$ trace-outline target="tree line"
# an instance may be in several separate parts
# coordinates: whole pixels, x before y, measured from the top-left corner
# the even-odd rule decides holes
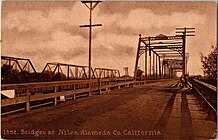
[[[213,46],[212,47],[212,51],[207,55],[202,55],[204,54],[200,53],[201,56],[202,68],[204,74],[204,78],[201,78],[202,81],[215,85],[217,84],[217,47]]]
[[[27,71],[23,70],[24,71],[20,71],[16,69],[13,69],[13,67],[6,64],[4,64],[1,68],[1,83],[4,84],[14,84],[18,83],[35,82],[40,82],[38,81],[44,82],[55,81],[66,80],[67,78],[68,77],[64,74],[59,72],[54,74],[50,71],[46,71],[43,73],[31,73]]]

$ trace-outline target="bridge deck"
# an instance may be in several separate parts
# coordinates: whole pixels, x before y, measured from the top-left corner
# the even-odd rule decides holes
[[[152,83],[137,87],[124,89],[113,91],[106,95],[93,95],[93,96],[65,102],[54,106],[46,107],[34,110],[28,113],[19,114],[2,118],[2,138],[82,138],[152,138],[157,139],[161,138],[170,139],[209,139],[215,137],[216,123],[215,119],[209,116],[214,116],[207,113],[208,109],[205,110],[191,89],[186,88],[180,89],[178,87],[174,88],[168,87],[176,81],[164,81],[160,82]],[[6,130],[12,130],[10,133]],[[92,134],[89,135],[90,130]]]

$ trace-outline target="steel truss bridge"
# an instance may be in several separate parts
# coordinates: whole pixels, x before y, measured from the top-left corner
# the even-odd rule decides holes
[[[168,77],[171,78],[175,77],[176,73],[177,72],[185,70],[186,72],[187,66],[186,64],[183,68],[184,63],[183,62],[183,57],[185,57],[186,63],[188,58],[188,54],[186,52],[185,56],[183,53],[184,49],[184,36],[166,36],[162,34],[161,34],[155,37],[143,37],[139,34],[139,39],[137,53],[135,67],[135,77],[139,78],[136,72],[139,70],[138,63],[139,63],[139,59],[144,53],[144,67],[145,65],[144,72],[144,76],[146,79],[151,78],[160,78],[164,77],[164,78]]]
[[[88,74],[89,69],[88,66],[74,65],[70,64],[58,63],[47,63],[42,71],[43,72],[37,72],[32,63],[30,59],[25,58],[21,58],[5,56],[1,56],[1,68],[3,73],[2,76],[2,83],[9,83],[7,84],[14,83],[37,82],[49,81],[66,80],[83,80],[88,79]],[[91,78],[93,79],[106,78],[116,78],[120,77],[120,73],[119,70],[114,69],[102,68],[91,68]],[[17,81],[9,81],[13,78],[9,77],[13,75],[13,74],[17,77],[12,77]]]

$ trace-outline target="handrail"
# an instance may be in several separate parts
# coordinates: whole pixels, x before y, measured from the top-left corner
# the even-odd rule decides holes
[[[44,82],[35,82],[29,83],[13,84],[2,84],[1,87],[2,90],[9,89],[17,89],[26,87],[31,88],[39,87],[42,86],[40,87],[53,86],[60,86],[70,84],[85,84],[91,82],[96,82],[101,81],[101,82],[118,81],[122,81],[126,80],[124,81],[134,80],[134,78],[111,78],[107,79],[91,79],[91,81],[89,80],[72,80],[60,81]]]
[[[8,84],[2,85],[2,90],[14,89],[15,91],[16,96],[15,98],[7,99],[2,99],[1,102],[1,107],[2,107],[6,109],[9,107],[9,109],[9,110],[2,112],[2,115],[13,113],[23,110],[30,111],[31,108],[40,107],[38,106],[43,106],[50,103],[56,105],[62,95],[63,96],[67,98],[65,99],[75,99],[79,97],[88,96],[92,94],[92,93],[96,93],[100,94],[104,92],[104,93],[108,93],[112,90],[114,90],[128,87],[132,87],[142,85],[146,83],[151,83],[159,81],[159,80],[138,81],[133,78],[129,77],[124,77],[126,78],[117,78],[103,79],[81,80],[58,81],[50,82],[37,82],[33,83],[13,84]],[[11,108],[10,108],[10,107],[14,107],[17,109]],[[24,109],[21,109],[21,105],[22,107]]]
[[[196,79],[190,79],[190,83],[192,84],[193,89],[195,89],[195,90],[205,101],[211,108],[212,110],[216,112],[217,108],[216,102],[217,100],[217,88],[214,86],[204,82],[200,81]]]
[[[212,85],[201,81],[196,79],[193,79],[194,81],[199,83],[214,91],[215,93],[217,91],[217,87],[216,87]]]
[[[40,102],[39,104],[35,105],[30,105],[30,103],[37,101],[42,101],[46,99],[52,100],[55,106],[57,104],[57,100],[62,96],[69,97],[73,97],[71,98],[76,99],[78,97],[91,95],[91,92],[98,92],[100,95],[103,91],[107,93],[111,90],[119,89],[125,87],[135,86],[144,84],[147,81],[137,81],[133,79],[135,78],[115,78],[111,79],[94,79],[90,81],[91,80],[79,80],[63,81],[49,82],[45,82],[17,84],[12,84],[2,85],[2,89],[4,90],[11,89],[18,90],[22,89],[22,92],[18,93],[19,96],[14,97],[16,98],[6,99],[2,99],[1,102],[1,107],[6,107],[13,105],[21,105],[21,104],[25,105],[24,110],[28,111],[35,106],[42,106],[48,103]],[[7,111],[2,113],[3,115],[12,113],[23,110],[24,109],[17,108],[19,109],[9,109],[12,111]],[[39,93],[35,91],[35,89],[39,89],[41,94],[36,94]],[[46,92],[48,87],[49,93]],[[46,87],[46,90],[43,90],[44,87]],[[78,85],[78,87],[75,86]]]
[[[1,106],[7,106],[17,104],[24,103],[30,101],[30,102],[33,101],[42,100],[47,99],[54,98],[62,96],[72,95],[86,92],[91,92],[97,90],[106,88],[110,88],[124,85],[129,84],[127,85],[134,84],[139,84],[143,82],[144,81],[132,81],[130,82],[120,83],[109,85],[104,85],[100,87],[88,88],[73,90],[57,92],[55,92],[51,94],[47,94],[31,95],[22,97],[18,97],[10,99],[3,99],[1,102]]]

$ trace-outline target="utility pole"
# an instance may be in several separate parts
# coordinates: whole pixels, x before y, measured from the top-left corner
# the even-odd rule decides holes
[[[176,33],[180,33],[181,34],[182,32],[182,35],[181,35],[183,39],[183,51],[182,52],[183,62],[182,75],[184,76],[186,73],[186,58],[185,54],[186,44],[186,36],[195,36],[194,32],[195,34],[195,28],[189,28],[183,27],[185,28],[176,28]]]
[[[103,25],[101,24],[93,24],[92,26],[92,12],[94,9],[101,1],[80,1],[84,4],[85,4],[86,7],[90,10],[90,14],[89,25],[82,25],[79,27],[89,27],[89,74],[88,78],[91,79],[91,45],[92,31],[92,27],[101,26]]]

